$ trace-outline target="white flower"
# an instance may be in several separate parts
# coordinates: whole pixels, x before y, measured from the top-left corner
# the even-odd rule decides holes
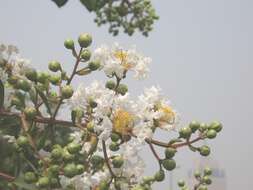
[[[146,78],[149,71],[148,65],[151,63],[151,58],[145,57],[142,55],[136,52],[136,49],[134,48],[128,50],[124,50],[120,45],[116,43],[110,48],[104,45],[96,49],[94,53],[94,58],[95,60],[99,60],[106,75],[109,76],[113,76],[114,74],[119,78],[123,78],[125,75],[127,71],[132,70],[135,72],[134,77],[138,79],[141,79]]]
[[[98,125],[94,125],[96,126],[94,128],[96,132],[100,133],[99,137],[103,140],[107,140],[110,136],[112,131],[112,126],[113,128],[111,120],[107,117],[103,117],[103,118],[102,122]]]

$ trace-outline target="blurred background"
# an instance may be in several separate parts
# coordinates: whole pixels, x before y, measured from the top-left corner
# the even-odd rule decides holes
[[[107,27],[98,28],[93,21],[94,15],[90,14],[77,0],[73,0],[61,9],[57,8],[50,0],[37,1],[31,0],[2,0],[0,6],[1,27],[0,32],[0,43],[17,45],[24,57],[31,59],[33,66],[45,70],[49,61],[53,59],[59,60],[70,71],[74,64],[74,60],[69,51],[64,48],[63,43],[65,39],[69,37],[76,39],[80,33],[87,32],[93,35],[94,42],[92,48],[96,47],[101,44],[110,44],[118,42],[126,47],[136,45],[138,50],[153,59],[150,76],[146,81],[135,81],[128,77],[129,89],[133,97],[141,93],[144,87],[149,87],[153,85],[158,85],[163,89],[163,93],[170,99],[174,107],[180,112],[183,126],[194,119],[206,122],[219,119],[224,125],[224,131],[213,141],[207,142],[212,148],[212,156],[208,159],[200,159],[199,155],[185,148],[177,156],[179,168],[162,183],[156,184],[154,189],[168,190],[174,186],[173,190],[177,189],[175,180],[183,178],[188,179],[193,169],[200,165],[208,163],[215,168],[214,181],[219,184],[211,186],[210,190],[226,190],[249,189],[253,184],[252,175],[253,143],[252,139],[253,133],[252,123],[253,109],[253,56],[252,52],[253,48],[253,1],[249,0],[169,0],[165,1],[161,0],[153,1],[154,6],[161,19],[154,25],[155,29],[148,38],[137,33],[132,38],[122,33],[116,38],[111,36],[107,31]],[[142,153],[147,163],[147,174],[151,174],[157,170],[157,164],[147,148]],[[93,74],[86,79],[77,78],[74,82],[88,84],[92,80],[102,80],[106,77],[101,74]],[[158,134],[156,138],[163,139],[169,138],[162,134]],[[169,184],[172,178],[175,184]]]

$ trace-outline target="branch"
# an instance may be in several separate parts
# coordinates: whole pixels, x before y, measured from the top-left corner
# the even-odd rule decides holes
[[[161,159],[155,150],[153,145],[150,139],[145,141],[148,143],[151,150],[153,154],[160,164]]]
[[[106,149],[106,145],[104,140],[102,140],[102,144],[104,156],[106,164],[112,177],[113,178],[117,177],[116,176],[113,172],[109,162],[109,160]]]
[[[16,178],[14,177],[9,175],[2,172],[0,172],[0,177],[1,177],[9,181],[12,181]]]

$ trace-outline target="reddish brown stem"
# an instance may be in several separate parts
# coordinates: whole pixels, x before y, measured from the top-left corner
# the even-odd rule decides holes
[[[6,179],[4,180],[12,181],[16,178],[14,177],[2,172],[0,172],[0,177]]]

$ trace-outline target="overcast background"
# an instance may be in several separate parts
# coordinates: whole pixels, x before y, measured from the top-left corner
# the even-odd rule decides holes
[[[252,52],[253,44],[253,24],[252,20],[253,14],[253,0],[157,0],[153,3],[161,19],[155,24],[155,29],[147,39],[139,34],[132,37],[122,34],[115,38],[110,36],[107,31],[107,27],[98,28],[93,21],[94,15],[88,13],[86,9],[76,0],[72,0],[60,10],[49,0],[36,1],[32,0],[1,0],[0,7],[1,26],[0,31],[0,42],[17,45],[25,57],[31,59],[35,68],[46,69],[48,61],[55,59],[61,61],[70,70],[73,65],[73,59],[70,54],[63,46],[64,39],[68,37],[76,39],[81,32],[90,32],[94,38],[93,48],[103,43],[111,44],[116,41],[128,47],[135,44],[139,50],[153,59],[150,76],[148,80],[140,82],[128,79],[130,91],[136,96],[146,87],[159,84],[163,91],[171,100],[173,104],[182,115],[182,123],[185,124],[194,119],[208,122],[214,119],[222,121],[224,125],[224,130],[215,141],[209,143],[212,147],[213,156],[219,163],[220,167],[225,169],[227,178],[227,190],[251,189],[253,185],[253,166],[252,162],[253,154],[252,142],[253,128],[252,124],[253,114],[253,82],[253,56]],[[187,170],[192,167],[193,159],[199,157],[197,153],[190,152],[187,148],[177,155],[180,167],[178,176],[184,178]],[[155,161],[148,150],[143,152],[144,156],[148,157],[147,162],[148,167],[147,174],[154,172],[157,168]],[[103,79],[102,75],[93,74],[89,79],[81,81],[87,84],[92,79]],[[164,183],[157,185],[155,189],[168,190],[168,179]],[[81,82],[79,77],[74,83]]]

